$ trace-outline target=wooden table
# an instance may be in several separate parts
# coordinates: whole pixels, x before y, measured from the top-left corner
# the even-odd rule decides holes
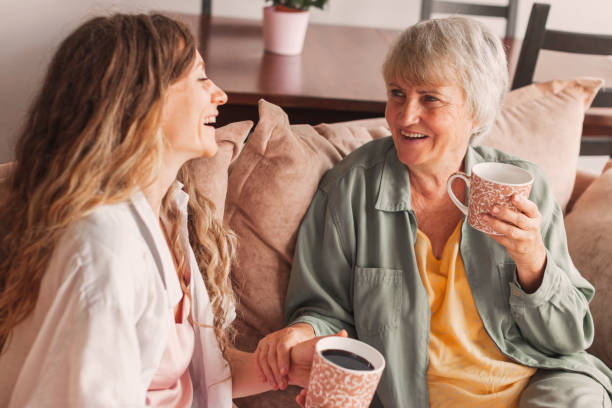
[[[221,109],[218,122],[222,124],[243,119],[257,120],[257,101],[262,98],[279,105],[289,114],[292,123],[306,123],[335,122],[384,115],[386,97],[384,84],[381,73],[381,65],[387,50],[399,31],[382,29],[309,24],[303,54],[295,56],[281,56],[264,52],[263,47],[261,21],[212,17],[208,19],[190,15],[176,15],[180,19],[187,23],[198,36],[200,50],[205,60],[207,75],[228,94],[228,104]]]
[[[297,56],[280,56],[264,52],[263,47],[261,21],[229,18],[203,17],[196,15],[175,15],[188,24],[197,36],[200,50],[204,58],[208,75],[228,94],[229,102],[221,111],[218,123],[222,124],[245,119],[258,120],[257,101],[262,98],[279,105],[289,114],[292,123],[307,123],[336,122],[384,115],[386,95],[381,72],[382,61],[393,39],[399,34],[398,30],[313,24],[309,25],[303,53]],[[549,51],[542,51],[534,77],[536,81],[554,78],[570,78],[587,75],[604,78],[612,84],[612,58],[596,56],[572,56],[568,65],[567,55]],[[612,135],[612,109],[589,110],[585,118],[584,135]],[[509,50],[509,71],[513,73],[520,49],[520,41],[504,40]]]

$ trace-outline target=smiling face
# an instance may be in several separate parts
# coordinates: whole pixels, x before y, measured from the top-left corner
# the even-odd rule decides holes
[[[206,76],[203,59],[197,51],[193,64],[186,74],[169,87],[163,109],[161,124],[161,128],[169,146],[169,153],[174,158],[182,163],[197,157],[211,157],[217,152],[217,144],[215,138],[215,128],[211,125],[215,123],[218,112],[218,106],[227,102],[227,95]]]
[[[451,164],[460,166],[468,145],[471,134],[475,124],[466,102],[465,92],[457,85],[440,85],[436,86],[422,85],[412,85],[400,80],[395,80],[387,83],[387,100],[385,116],[391,130],[394,142],[400,161],[413,170],[420,168],[434,169]]]

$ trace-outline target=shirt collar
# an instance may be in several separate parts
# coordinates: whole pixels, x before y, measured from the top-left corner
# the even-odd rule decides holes
[[[375,206],[377,210],[393,212],[411,210],[410,187],[410,177],[408,168],[399,160],[394,144],[386,152],[380,182],[380,186],[378,195]],[[469,145],[464,159],[466,172],[469,177],[472,166],[486,160],[472,145]]]
[[[173,307],[179,302],[183,295],[177,275],[173,260],[158,219],[142,191],[138,190],[132,196],[130,200],[134,209],[144,224],[146,236],[149,246],[158,266],[160,276],[167,292],[169,307]],[[186,228],[188,195],[182,189],[183,185],[179,182],[175,182],[170,188],[170,198],[181,212],[181,225],[181,229]],[[167,221],[163,221],[167,226]]]
[[[380,182],[380,186],[378,195],[375,206],[376,210],[388,211],[393,212],[411,210],[409,170],[398,158],[396,149],[392,143],[390,148],[386,152]]]

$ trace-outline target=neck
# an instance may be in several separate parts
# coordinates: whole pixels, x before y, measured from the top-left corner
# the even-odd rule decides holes
[[[169,163],[162,160],[162,164],[159,169],[157,176],[153,182],[143,189],[143,194],[157,217],[160,218],[162,201],[164,197],[176,179],[179,170],[183,163]]]
[[[455,172],[461,170],[462,166],[462,161],[457,162],[446,162],[442,164],[438,164],[435,168],[424,167],[410,168],[410,179],[411,189],[418,194],[425,197],[433,197],[438,196],[441,194],[446,195],[447,191],[447,179]]]

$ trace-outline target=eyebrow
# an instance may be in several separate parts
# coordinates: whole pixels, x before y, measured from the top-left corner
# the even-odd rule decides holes
[[[427,89],[423,90],[417,91],[417,93],[422,94],[430,94],[443,95],[443,92],[438,91],[433,89]]]
[[[425,89],[416,91],[418,94],[434,94],[441,95],[444,93],[434,89]],[[396,87],[402,89],[404,89],[400,85],[394,82],[389,82],[388,85],[390,87]]]

